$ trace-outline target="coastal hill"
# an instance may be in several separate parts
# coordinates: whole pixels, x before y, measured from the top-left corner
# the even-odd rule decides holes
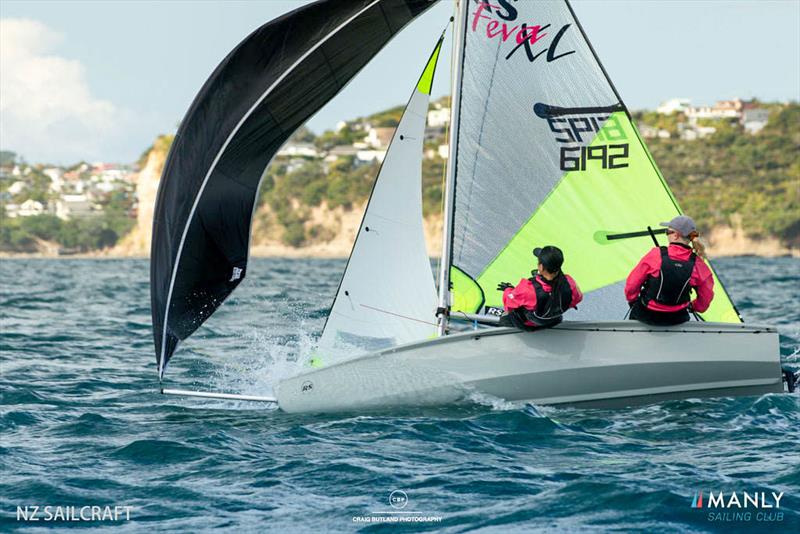
[[[713,256],[751,254],[770,256],[800,253],[800,105],[736,101],[719,102],[714,108],[692,108],[680,102],[672,108],[633,113],[637,124],[662,172],[684,210],[696,219]],[[265,173],[253,227],[253,255],[346,257],[350,251],[372,185],[403,109],[397,107],[366,117],[340,123],[336,129],[317,136],[302,127],[281,150]],[[81,223],[86,228],[99,227],[103,237],[86,242],[72,239],[70,250],[116,256],[145,256],[149,253],[152,213],[160,176],[172,138],[163,135],[144,153],[127,180],[131,189],[128,195],[117,195],[115,220],[97,224],[98,215]],[[440,247],[442,185],[447,153],[445,145],[449,113],[447,97],[432,104],[426,129],[423,168],[423,208],[430,255],[438,255]],[[71,222],[43,212],[32,217],[4,218],[0,235],[0,249],[11,252],[64,250],[62,238]],[[9,180],[0,180],[0,193],[9,191]],[[128,206],[128,219],[120,219],[123,207]],[[43,173],[34,166],[29,174]]]

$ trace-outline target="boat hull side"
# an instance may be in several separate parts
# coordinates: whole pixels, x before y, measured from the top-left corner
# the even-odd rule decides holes
[[[674,399],[716,396],[751,395],[782,391],[778,335],[773,328],[706,323],[660,328],[641,326],[637,323],[582,323],[574,322],[552,329],[530,332],[501,328],[466,333],[408,345],[368,355],[282,381],[275,390],[279,403],[286,412],[324,412],[373,410],[402,406],[423,406],[451,404],[466,400],[475,392],[509,401],[523,401],[538,404],[563,404],[593,407],[618,407]]]

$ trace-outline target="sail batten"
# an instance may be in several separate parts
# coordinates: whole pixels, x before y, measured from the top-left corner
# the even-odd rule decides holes
[[[225,58],[204,85],[180,125],[163,172],[155,210],[151,259],[151,296],[156,354],[160,377],[179,341],[190,336],[216,309],[246,276],[252,218],[259,184],[265,170],[277,150],[300,125],[341,90],[398,31],[433,4],[425,0],[355,0],[348,2],[321,0],[295,10],[257,29]]]

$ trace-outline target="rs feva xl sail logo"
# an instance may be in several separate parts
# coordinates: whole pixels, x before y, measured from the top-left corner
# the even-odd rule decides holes
[[[501,42],[508,51],[504,60],[508,60],[523,49],[529,62],[533,63],[541,56],[545,55],[545,59],[548,64],[577,52],[560,46],[562,39],[571,26],[569,22],[556,31],[550,23],[544,23],[532,20],[521,20],[518,9],[523,5],[516,5],[508,0],[476,0],[472,3],[473,9],[469,14],[471,32],[482,34],[488,39]]]
[[[708,512],[707,521],[733,522],[740,521],[777,522],[783,521],[784,515],[780,508],[784,492],[728,492],[718,491],[720,492],[697,490],[694,494],[691,501],[691,509],[703,509]]]

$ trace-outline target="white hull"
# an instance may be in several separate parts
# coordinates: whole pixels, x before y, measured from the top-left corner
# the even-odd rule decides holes
[[[537,404],[563,404],[599,407],[618,407],[680,398],[763,394],[783,391],[777,331],[772,327],[714,323],[688,323],[674,327],[653,327],[631,321],[619,322],[565,322],[555,328],[526,333],[509,327],[478,330],[400,346],[306,373],[280,382],[275,389],[280,408],[291,413],[377,410],[391,407],[443,405],[467,401],[474,392],[510,401],[525,401]]]

